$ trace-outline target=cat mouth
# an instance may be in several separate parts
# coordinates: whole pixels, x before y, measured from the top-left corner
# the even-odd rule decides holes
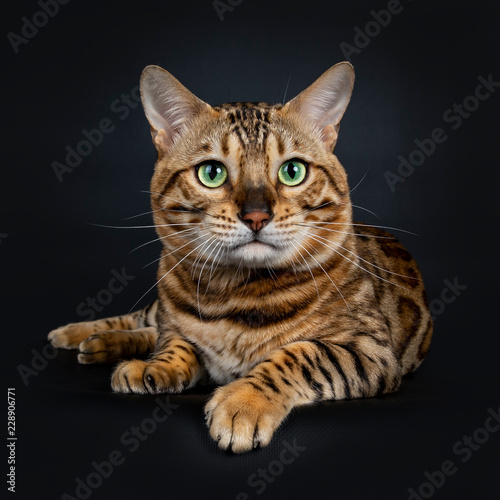
[[[269,242],[255,236],[244,241],[234,242],[234,245],[229,248],[229,252],[226,254],[228,261],[233,265],[241,266],[262,267],[281,265],[285,251],[283,247],[276,244],[280,240]]]
[[[254,239],[249,241],[236,245],[231,248],[231,250],[238,250],[245,247],[249,249],[254,248],[256,248],[255,249],[268,247],[276,250],[279,249],[275,245],[265,242],[262,241],[258,239]]]

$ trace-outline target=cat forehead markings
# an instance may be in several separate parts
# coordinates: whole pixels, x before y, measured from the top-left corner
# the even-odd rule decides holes
[[[226,103],[214,108],[221,113],[222,117],[228,121],[230,127],[229,132],[237,137],[242,147],[262,151],[266,148],[272,122],[272,120],[276,115],[276,111],[284,107],[280,104],[274,105],[260,102],[258,103]],[[228,139],[226,135],[222,142],[223,150],[227,151],[225,145]],[[284,147],[281,141],[278,141],[279,145],[280,154],[283,154]]]

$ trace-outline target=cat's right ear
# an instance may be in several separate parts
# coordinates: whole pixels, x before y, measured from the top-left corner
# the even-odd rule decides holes
[[[333,66],[317,79],[314,83],[285,105],[284,109],[292,111],[302,116],[318,127],[321,133],[323,142],[332,151],[337,140],[340,122],[350,100],[355,78],[353,66],[348,62],[344,61]]]
[[[195,96],[174,77],[170,73],[158,66],[151,65],[145,68],[142,73],[140,81],[141,98],[146,116],[150,124],[153,141],[159,153],[166,154],[177,134],[196,116],[211,109],[209,105]]]

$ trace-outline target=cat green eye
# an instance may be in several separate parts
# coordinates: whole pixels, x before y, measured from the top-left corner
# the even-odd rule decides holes
[[[227,170],[225,166],[219,162],[213,161],[211,162],[204,163],[198,167],[197,174],[199,179],[201,183],[207,187],[212,188],[216,188],[221,186],[226,181],[227,177]]]
[[[306,175],[307,171],[306,166],[303,162],[296,160],[290,160],[283,163],[278,172],[279,181],[288,186],[295,186],[301,183],[304,179]]]

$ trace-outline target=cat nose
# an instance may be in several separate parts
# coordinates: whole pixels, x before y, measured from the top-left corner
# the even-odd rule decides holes
[[[254,232],[260,231],[265,224],[269,221],[271,217],[268,212],[260,211],[255,211],[244,214],[241,218]]]

